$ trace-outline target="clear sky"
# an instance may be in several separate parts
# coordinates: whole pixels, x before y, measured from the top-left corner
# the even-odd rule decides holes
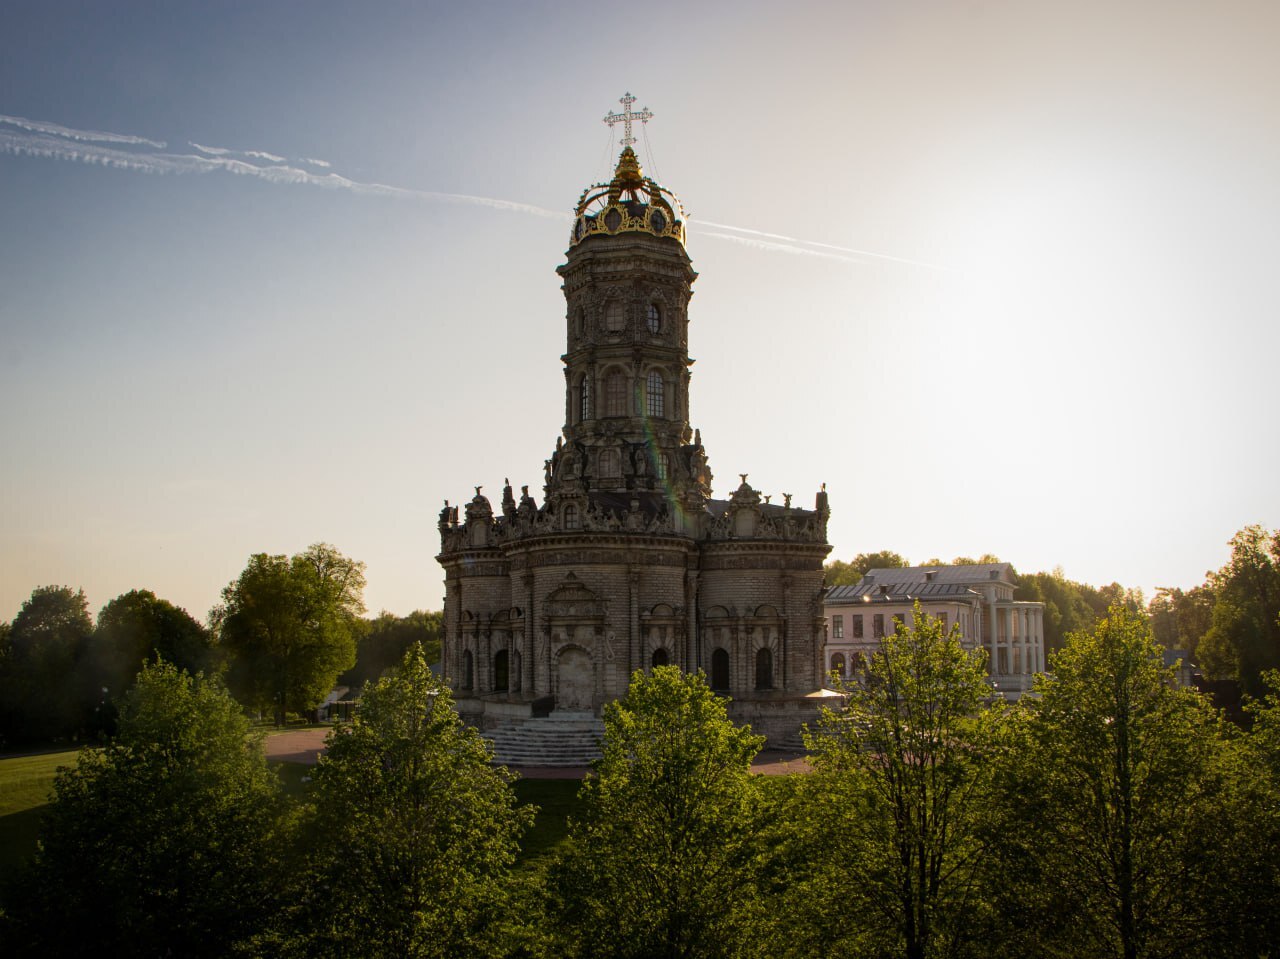
[[[1249,522],[1279,527],[1280,187],[1280,3],[1151,1],[544,3],[131,2],[8,0],[0,6],[0,618],[10,619],[37,584],[85,587],[93,610],[129,588],[148,588],[202,618],[253,552],[294,553],[321,539],[367,563],[369,609],[439,608],[443,591],[435,519],[442,502],[528,482],[539,499],[543,465],[563,421],[564,306],[555,269],[567,248],[568,212],[584,186],[607,176],[618,146],[601,119],[628,89],[656,114],[639,146],[642,163],[686,202],[697,282],[691,310],[692,409],[723,496],[745,471],[758,489],[808,506],[823,481],[831,494],[833,558],[887,547],[916,560],[993,552],[1026,572],[1056,567],[1085,583],[1191,587],[1227,559],[1226,539]]]

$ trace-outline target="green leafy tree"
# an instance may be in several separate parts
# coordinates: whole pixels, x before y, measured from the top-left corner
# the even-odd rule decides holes
[[[260,740],[253,738],[239,706],[218,683],[178,671],[171,663],[145,665],[134,688],[122,699],[118,733],[103,749],[82,750],[75,766],[59,771],[33,866],[18,888],[10,934],[33,955],[83,955],[86,948],[103,955],[158,956],[224,956],[249,943],[261,932],[274,910],[271,883],[275,862],[279,780],[266,764]]]
[[[122,695],[146,662],[159,658],[193,674],[206,667],[211,643],[207,630],[184,610],[146,590],[133,590],[110,601],[100,611],[90,648],[91,661],[96,680],[114,696]]]
[[[1198,662],[1197,655],[1200,642],[1211,626],[1214,595],[1211,586],[1207,583],[1185,591],[1179,588],[1159,587],[1148,606],[1148,615],[1155,640],[1164,648],[1185,650],[1192,662]]]
[[[1222,889],[1222,908],[1239,917],[1239,925],[1245,933],[1240,954],[1264,955],[1275,950],[1275,943],[1280,942],[1280,802],[1276,801],[1280,794],[1280,671],[1267,671],[1261,677],[1265,693],[1245,706],[1254,722],[1245,744],[1246,775],[1242,778],[1248,807],[1242,819],[1245,827],[1237,831],[1238,841],[1229,848],[1235,858],[1247,860],[1235,871],[1240,880]]]
[[[418,610],[401,618],[384,611],[371,620],[362,620],[357,641],[356,665],[340,677],[340,683],[358,688],[381,677],[385,671],[400,664],[408,650],[416,644],[421,646],[428,662],[438,662],[440,658],[443,613]]]
[[[816,766],[810,791],[830,798],[817,808],[826,810],[836,852],[826,876],[818,876],[842,903],[847,926],[838,933],[848,955],[899,955],[911,959],[952,954],[974,929],[975,867],[978,857],[977,813],[983,794],[983,772],[992,718],[980,708],[990,694],[983,652],[964,648],[957,628],[946,634],[938,620],[923,614],[917,602],[909,628],[900,622],[871,657],[864,680],[842,687],[849,700],[843,711],[826,711],[816,734],[809,738]]]
[[[364,564],[345,557],[333,547],[321,542],[292,557],[255,554],[239,577],[223,590],[224,605],[211,614],[221,645],[231,659],[227,682],[244,703],[261,711],[274,710],[278,722],[283,722],[285,711],[304,713],[318,706],[333,687],[338,676],[355,664],[355,640],[359,617],[363,612]]]
[[[9,628],[8,653],[0,665],[0,708],[6,737],[15,740],[53,739],[81,734],[93,724],[93,706],[101,701],[100,691],[94,688],[86,668],[85,655],[93,629],[84,592],[64,586],[47,586],[34,589]]]
[[[1264,693],[1263,671],[1280,668],[1280,531],[1272,533],[1257,525],[1247,527],[1236,534],[1231,541],[1232,554],[1228,563],[1209,579],[1215,598],[1212,614],[1212,624],[1204,638],[1201,656],[1206,672],[1217,678],[1238,678],[1245,692],[1256,697]]]
[[[949,563],[938,558],[933,558],[920,565],[928,566],[959,565],[993,564],[1002,562],[999,557],[994,554],[989,553],[985,553],[976,558],[961,556],[952,559]]]
[[[522,833],[532,823],[533,809],[517,806],[509,774],[491,765],[491,750],[474,728],[461,724],[446,686],[431,675],[420,646],[413,646],[393,674],[366,688],[355,720],[332,731],[315,773],[314,814],[308,847],[309,895],[303,905],[301,924],[307,933],[298,941],[303,953],[389,957],[443,957],[501,954],[510,923],[510,874]]]
[[[996,829],[992,888],[998,891],[996,912],[1008,921],[1000,936],[1008,955],[1138,958],[1242,955],[1240,913],[1229,901],[1244,876],[1250,803],[1241,787],[1246,777],[1237,749],[1225,736],[1220,720],[1195,691],[1175,688],[1146,621],[1118,605],[1091,631],[1071,635],[1064,650],[1051,661],[1051,674],[1037,678],[1038,700],[1031,702],[1019,736],[1005,755],[1000,804],[1007,816]]]
[[[753,953],[752,919],[757,908],[759,788],[749,768],[764,739],[729,721],[724,701],[711,692],[701,674],[687,675],[675,667],[655,667],[651,673],[635,672],[625,698],[605,705],[602,756],[580,791],[581,818],[572,820],[566,850],[552,872],[553,895],[561,905],[556,917],[561,940],[556,955],[606,957],[650,957],[739,956]]]
[[[1097,591],[1091,586],[1068,580],[1060,567],[1053,571],[1018,575],[1015,599],[1045,603],[1044,621],[1046,653],[1062,649],[1067,634],[1092,628],[1100,612],[1107,608],[1097,600]]]
[[[869,553],[858,553],[851,562],[833,560],[825,565],[825,582],[827,586],[854,585],[863,577],[868,570],[879,568],[903,568],[909,565],[908,561],[896,552],[886,550]]]

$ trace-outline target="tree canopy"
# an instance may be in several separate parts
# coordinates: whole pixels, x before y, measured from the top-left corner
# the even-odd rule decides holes
[[[1238,910],[1222,899],[1222,890],[1236,888],[1248,818],[1235,746],[1225,737],[1220,720],[1195,691],[1176,688],[1144,619],[1117,605],[1090,631],[1072,634],[1052,663],[1052,673],[1037,679],[1038,694],[1009,753],[999,805],[1009,816],[1000,824],[994,872],[1013,921],[1004,932],[1014,954],[1108,957],[1161,957],[1242,954],[1226,944],[1239,943]]]
[[[816,734],[810,737],[816,769],[810,790],[833,799],[819,807],[832,814],[824,825],[835,833],[835,869],[824,873],[843,909],[861,917],[846,930],[831,930],[857,952],[903,955],[910,959],[947,953],[942,944],[963,940],[974,902],[975,822],[988,734],[979,706],[990,696],[983,651],[964,649],[957,626],[947,633],[938,619],[925,615],[916,602],[909,627],[900,621],[871,656],[864,676],[840,688],[848,698],[845,709],[826,712]],[[855,946],[847,940],[855,934],[863,937]]]
[[[239,706],[217,682],[183,673],[167,662],[144,666],[136,685],[122,700],[118,732],[103,749],[83,749],[74,766],[59,772],[34,865],[25,880],[10,932],[34,954],[79,955],[86,946],[108,955],[163,956],[225,956],[256,938],[274,910],[272,891],[279,782],[265,762],[260,740],[252,736]]]
[[[626,697],[605,706],[602,756],[580,790],[581,817],[571,822],[567,849],[554,870],[555,894],[560,901],[558,954],[603,957],[655,957],[736,956],[750,953],[750,920],[756,899],[758,787],[749,766],[765,740],[728,720],[724,701],[712,693],[701,673],[690,675],[671,665],[634,673]]]
[[[359,621],[355,665],[340,677],[339,682],[357,688],[362,687],[364,683],[377,680],[386,671],[399,665],[410,648],[416,644],[422,647],[424,656],[429,663],[440,661],[443,613],[417,610],[401,618],[383,610],[377,617]]]
[[[868,570],[878,568],[901,568],[911,565],[904,557],[893,551],[886,550],[870,553],[859,553],[849,562],[834,560],[828,562],[824,568],[826,586],[854,585],[863,577]]]
[[[0,663],[0,719],[5,737],[17,740],[56,738],[84,733],[93,723],[92,705],[102,700],[86,667],[86,654],[93,629],[84,592],[65,586],[36,587],[15,618],[9,630],[7,654]]]
[[[161,659],[191,673],[200,672],[207,664],[211,643],[207,630],[184,610],[146,590],[132,590],[108,602],[99,613],[91,647],[93,667],[99,681],[114,695],[122,694],[148,660]]]
[[[322,702],[340,674],[354,665],[358,617],[363,613],[364,564],[346,557],[333,547],[321,542],[294,556],[255,554],[237,580],[223,590],[224,605],[212,614],[220,643],[230,658],[228,681],[236,695],[256,710],[274,711],[280,721],[285,711],[306,712]]]
[[[461,724],[446,686],[429,672],[421,647],[414,645],[391,675],[367,687],[354,722],[334,728],[315,773],[314,816],[306,848],[308,882],[300,947],[308,955],[332,953],[373,957],[445,957],[498,954],[509,908],[508,881],[520,837],[532,820],[533,810],[518,807],[505,770],[491,767],[491,750],[474,728]]]
[[[1209,674],[1223,678],[1238,678],[1246,693],[1257,697],[1264,692],[1263,672],[1280,668],[1280,531],[1270,532],[1257,525],[1240,530],[1231,540],[1231,556],[1227,564],[1208,578],[1214,597],[1210,628],[1203,638],[1200,653]]]

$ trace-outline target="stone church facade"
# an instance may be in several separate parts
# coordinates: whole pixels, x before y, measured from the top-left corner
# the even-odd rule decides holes
[[[633,671],[668,664],[705,672],[712,687],[731,697],[730,714],[778,742],[794,741],[798,729],[831,694],[824,692],[823,562],[828,553],[826,492],[818,492],[812,509],[771,501],[742,480],[729,499],[712,499],[712,476],[700,433],[690,428],[688,310],[696,275],[686,251],[683,213],[674,195],[644,174],[631,147],[625,147],[611,181],[585,190],[577,206],[565,264],[558,268],[566,300],[565,423],[544,469],[541,504],[523,486],[518,498],[508,482],[496,508],[479,488],[461,510],[446,503],[438,521],[445,581],[443,667],[463,716],[482,727],[559,712],[598,712],[603,704],[624,694]]]

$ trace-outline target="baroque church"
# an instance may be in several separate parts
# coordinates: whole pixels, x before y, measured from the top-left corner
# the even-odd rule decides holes
[[[689,306],[696,274],[685,248],[685,217],[676,195],[643,173],[632,145],[630,122],[652,114],[631,112],[629,94],[623,101],[626,132],[613,179],[586,189],[577,203],[565,263],[558,268],[566,301],[564,354],[565,423],[544,466],[541,503],[523,485],[517,497],[508,481],[496,510],[480,486],[461,510],[446,503],[438,521],[445,578],[443,666],[463,718],[483,728],[557,714],[598,715],[602,704],[624,695],[632,672],[666,664],[705,673],[712,688],[730,697],[730,715],[778,743],[795,742],[798,729],[831,694],[825,691],[823,577],[829,510],[824,486],[810,510],[793,504],[788,494],[780,505],[751,487],[746,474],[728,499],[712,498],[712,475],[700,433],[690,426]]]

